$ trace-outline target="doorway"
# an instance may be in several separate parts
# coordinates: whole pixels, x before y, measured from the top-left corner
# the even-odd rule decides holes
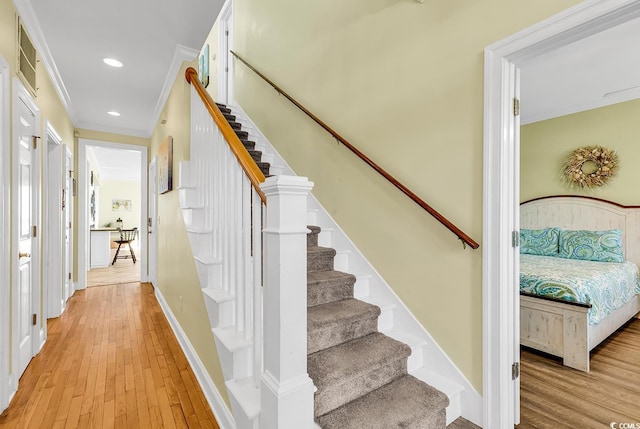
[[[234,62],[230,52],[233,48],[233,4],[232,0],[227,0],[221,10],[219,17],[220,24],[219,28],[218,47],[218,54],[220,58],[217,72],[218,80],[218,96],[221,102],[225,104],[231,104],[234,100],[233,90],[234,86],[232,80],[234,75],[233,68]]]
[[[78,274],[77,289],[106,284],[148,281],[147,268],[147,147],[84,139],[79,139],[78,148],[79,163],[78,180]],[[135,257],[135,264],[127,245],[123,244],[118,254],[131,256],[127,259],[113,258],[120,235],[119,229],[137,229],[135,237],[131,244]]]
[[[516,248],[513,239],[514,231],[519,231],[519,206],[518,191],[520,185],[518,167],[519,136],[515,129],[517,122],[514,116],[514,104],[519,86],[516,82],[519,63],[640,16],[640,1],[622,0],[612,2],[602,1],[582,3],[545,21],[494,44],[485,50],[484,190],[483,229],[485,240],[483,259],[483,363],[484,409],[484,427],[511,428],[518,422],[519,391],[516,373],[510,369],[519,361],[519,330],[513,328],[518,325],[517,288],[513,286],[518,272]]]

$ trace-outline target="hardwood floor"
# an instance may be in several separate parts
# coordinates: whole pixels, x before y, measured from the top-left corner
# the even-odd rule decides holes
[[[93,268],[87,272],[87,287],[99,286],[111,284],[117,284],[139,282],[140,280],[140,263],[133,263],[133,259],[118,259],[115,264],[109,266],[104,268]],[[115,254],[116,249],[111,249],[111,256],[110,260],[112,261]],[[128,254],[128,248],[123,248],[120,252]],[[137,249],[135,254],[138,254]]]
[[[48,321],[48,339],[42,351],[32,360],[20,381],[19,389],[10,406],[0,417],[0,428],[219,428],[190,367],[153,293],[153,287],[149,284],[132,283],[91,288],[75,292],[63,316]]]
[[[521,358],[521,423],[516,429],[543,428],[608,428],[612,422],[633,424],[633,428],[640,427],[640,320],[633,318],[630,322],[591,352],[591,372],[585,373],[562,366],[559,359],[528,350],[523,350]]]

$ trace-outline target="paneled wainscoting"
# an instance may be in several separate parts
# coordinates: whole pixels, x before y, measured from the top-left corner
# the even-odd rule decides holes
[[[8,408],[0,417],[0,428],[114,428],[177,428],[192,427],[220,429],[210,409],[191,369],[160,307],[150,284],[131,283],[91,288],[76,292],[62,317],[48,320],[48,339],[42,351],[32,360],[20,381],[18,392]]]

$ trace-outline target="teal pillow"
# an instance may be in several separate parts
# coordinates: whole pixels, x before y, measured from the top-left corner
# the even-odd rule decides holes
[[[559,245],[559,251],[560,257],[572,259],[605,262],[624,262],[624,255],[622,247],[622,230],[618,229],[614,230],[593,231],[583,230],[563,230],[560,232]]]
[[[520,253],[541,256],[558,256],[558,249],[560,228],[545,228],[536,230],[530,229],[521,229],[520,232],[521,241],[520,246]]]

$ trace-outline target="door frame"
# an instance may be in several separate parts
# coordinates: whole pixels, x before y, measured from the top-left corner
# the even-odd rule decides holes
[[[148,281],[157,287],[158,274],[157,270],[158,264],[158,254],[157,249],[158,239],[157,216],[158,212],[157,159],[155,155],[149,164],[148,171],[148,208],[149,206],[147,229],[149,236],[148,259]],[[151,204],[153,200],[154,204]]]
[[[11,345],[10,340],[10,300],[9,287],[11,279],[10,274],[10,230],[9,226],[10,216],[10,185],[11,181],[10,172],[10,147],[11,143],[10,136],[10,66],[0,54],[0,179],[2,183],[0,187],[0,286],[0,336],[0,413],[7,408],[11,398],[15,392],[15,385],[11,381],[11,375],[9,371],[9,365]]]
[[[77,222],[78,248],[77,275],[76,290],[87,288],[87,271],[89,267],[88,259],[89,245],[89,235],[88,210],[89,206],[88,185],[89,181],[87,167],[87,146],[97,146],[121,150],[128,150],[140,152],[140,169],[141,173],[140,190],[140,202],[147,202],[147,190],[148,146],[125,144],[80,138],[78,138],[78,190],[77,209],[78,217]],[[140,282],[148,282],[147,267],[148,244],[147,221],[147,205],[142,203],[141,210],[139,235],[140,255],[137,259],[140,263]]]
[[[233,48],[233,0],[226,0],[218,16],[219,27],[218,44],[218,54],[219,60],[217,63],[217,73],[218,97],[221,103],[227,104],[231,104],[235,101],[234,94],[234,62],[230,52]]]
[[[43,281],[43,308],[48,319],[58,317],[62,314],[64,307],[62,303],[62,288],[56,288],[58,281],[64,283],[63,254],[64,249],[63,232],[65,228],[63,210],[54,210],[55,207],[61,203],[62,195],[62,187],[65,181],[64,168],[66,157],[66,152],[60,136],[49,121],[45,121],[45,136],[42,142],[43,150],[43,208],[42,217]],[[51,162],[49,151],[50,145],[54,146],[54,150],[59,152],[61,169],[55,169]]]
[[[483,235],[483,366],[484,428],[512,428],[516,417],[514,412],[516,392],[511,376],[511,365],[517,359],[514,355],[519,343],[519,332],[509,333],[509,327],[514,327],[513,297],[516,291],[513,285],[512,272],[519,272],[517,261],[507,255],[513,254],[512,241],[512,232],[517,230],[519,202],[514,196],[513,188],[519,189],[520,178],[514,165],[514,155],[519,149],[519,138],[511,131],[513,102],[516,92],[513,83],[518,65],[525,61],[640,16],[640,0],[588,0],[535,25],[493,44],[485,49],[484,91],[484,134]]]
[[[46,318],[43,322],[41,282],[42,272],[40,254],[40,248],[42,241],[41,215],[40,202],[41,198],[40,189],[41,179],[40,175],[42,142],[38,142],[37,146],[32,155],[32,186],[33,221],[37,231],[36,237],[32,238],[31,257],[31,291],[32,297],[31,310],[36,316],[37,323],[32,327],[31,357],[35,356],[40,350],[46,340]],[[12,220],[11,224],[12,230],[11,239],[12,249],[9,260],[12,261],[12,300],[12,372],[16,379],[15,368],[19,359],[19,339],[18,330],[19,326],[18,313],[15,309],[19,306],[19,265],[16,259],[18,248],[19,221],[18,216],[18,180],[12,180],[11,190],[12,194],[11,206]],[[13,131],[19,128],[17,115],[19,103],[23,102],[35,115],[34,135],[40,135],[40,111],[33,97],[19,79],[14,77],[13,82]],[[13,150],[12,154],[13,172],[19,171],[19,151]],[[11,147],[15,149],[15,133],[11,142]],[[17,378],[15,382],[17,387]]]
[[[67,217],[70,224],[68,242],[68,254],[65,248],[65,255],[68,255],[68,260],[65,259],[65,269],[68,268],[68,272],[64,276],[68,276],[69,284],[68,296],[63,296],[64,300],[64,305],[65,309],[67,300],[75,293],[75,287],[73,279],[74,267],[74,230],[73,226],[74,222],[74,203],[75,199],[74,188],[74,182],[75,180],[73,176],[74,160],[73,154],[67,145],[65,143],[65,159],[65,175],[64,179],[66,194],[66,204],[65,208],[66,212],[64,217],[65,227],[66,228]]]

